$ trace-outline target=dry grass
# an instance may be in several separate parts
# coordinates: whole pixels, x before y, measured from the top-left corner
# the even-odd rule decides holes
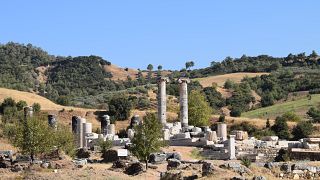
[[[225,120],[228,125],[239,124],[243,122],[246,122],[255,126],[259,128],[264,128],[266,125],[266,119],[253,118],[235,117],[226,116],[225,119]],[[292,128],[298,123],[294,122],[288,122],[289,129],[290,128]],[[212,115],[213,119],[217,121],[219,117],[219,115]],[[274,119],[270,119],[270,121],[271,127],[274,123]]]
[[[80,116],[86,118],[88,122],[92,122],[93,126],[94,131],[97,127],[101,126],[100,125],[99,121],[97,121],[97,117],[93,114],[98,110],[94,109],[89,109],[66,106],[63,106],[56,104],[49,100],[41,96],[32,93],[2,88],[0,88],[0,102],[1,102],[6,98],[10,97],[17,101],[23,100],[27,102],[28,105],[32,105],[34,103],[39,103],[41,106],[41,110],[48,113],[56,115],[59,122],[60,123],[68,125],[71,123],[71,117],[77,115],[75,116]]]
[[[125,70],[125,68],[122,68],[112,64],[113,65],[105,65],[104,68],[105,71],[110,72],[114,76],[110,79],[115,80],[127,80],[128,75],[129,76],[133,79],[136,79],[139,71],[136,69],[128,68],[128,71]],[[171,73],[168,71],[162,71],[162,75],[167,75]],[[147,72],[143,72],[142,75],[146,77],[147,76]],[[156,73],[153,73],[154,78],[156,75]]]
[[[247,76],[250,77],[260,76],[269,73],[231,73],[229,74],[219,75],[215,76],[211,76],[203,78],[198,78],[194,80],[196,80],[200,82],[200,83],[203,87],[207,87],[212,86],[212,83],[217,83],[218,85],[218,86],[222,87],[227,79],[229,79],[237,83],[241,82],[242,79]]]
[[[63,106],[56,104],[49,100],[41,96],[37,95],[33,93],[25,92],[9,89],[4,88],[0,88],[0,102],[1,102],[6,98],[10,97],[14,99],[16,101],[22,100],[26,101],[28,105],[32,105],[34,103],[38,103],[41,105],[41,109],[44,110],[61,110],[63,109],[68,110],[87,111],[95,111],[95,109],[76,108],[76,107]]]

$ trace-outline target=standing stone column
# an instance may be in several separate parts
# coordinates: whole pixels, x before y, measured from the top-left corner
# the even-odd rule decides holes
[[[101,132],[105,137],[108,133],[108,125],[110,125],[110,116],[106,115],[105,114],[102,118],[101,123]]]
[[[236,155],[235,150],[235,135],[230,135],[229,144],[229,150],[228,148],[229,158],[231,160],[236,159],[236,157],[235,153]]]
[[[157,95],[158,103],[158,118],[159,120],[163,125],[166,124],[166,102],[167,98],[166,91],[166,83],[169,82],[169,79],[165,77],[160,77],[158,80],[158,97]]]
[[[187,83],[191,82],[190,81],[189,78],[187,78],[181,77],[178,81],[178,82],[180,85],[180,120],[182,127],[188,127],[188,98]]]

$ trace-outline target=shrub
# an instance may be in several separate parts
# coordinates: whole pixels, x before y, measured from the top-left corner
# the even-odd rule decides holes
[[[241,116],[241,112],[240,108],[239,108],[233,107],[235,108],[232,108],[230,112],[230,116],[235,117],[240,117]]]
[[[285,118],[281,117],[277,117],[275,121],[275,124],[271,127],[272,131],[274,131],[277,136],[279,136],[280,139],[289,139],[290,135],[288,125]]]
[[[291,111],[287,112],[281,116],[287,121],[292,121],[296,122],[300,121],[300,117],[295,114],[294,112]]]
[[[313,129],[313,124],[309,121],[302,121],[300,122],[293,128],[292,133],[294,137],[295,140],[297,140],[308,137],[311,133],[312,134],[314,127]]]
[[[37,113],[40,112],[41,109],[41,105],[38,103],[34,103],[33,106],[33,111]]]
[[[284,149],[280,149],[278,152],[278,153],[274,160],[277,162],[285,162],[290,161],[290,157],[288,151]]]
[[[220,115],[219,118],[219,120],[217,121],[221,122],[225,122],[225,116],[224,115]]]
[[[86,149],[80,148],[82,149],[78,149],[76,153],[76,157],[79,158],[89,158],[90,156],[90,152],[85,150]]]
[[[247,167],[248,169],[251,165],[251,160],[245,157],[241,159],[241,164]]]

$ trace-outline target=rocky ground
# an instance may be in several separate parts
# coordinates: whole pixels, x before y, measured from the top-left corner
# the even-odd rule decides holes
[[[218,160],[201,160],[197,154],[197,149],[193,147],[168,147],[163,149],[163,152],[180,154],[172,159],[166,160],[166,158],[162,159],[160,155],[156,163],[150,163],[147,171],[145,165],[137,162],[134,158],[107,163],[98,163],[100,156],[99,154],[92,154],[89,160],[84,163],[84,160],[76,161],[66,156],[56,160],[52,160],[45,162],[31,165],[26,162],[24,163],[20,162],[12,165],[7,161],[0,161],[0,179],[41,179],[46,180],[57,179],[61,180],[78,179],[110,179],[114,180],[141,179],[146,179],[151,180],[156,179],[169,180],[174,179],[178,180],[183,179],[227,179],[242,180],[246,179],[250,180],[291,179],[320,179],[320,162],[292,162],[270,163],[252,163],[248,168],[242,164],[239,160],[228,161]]]

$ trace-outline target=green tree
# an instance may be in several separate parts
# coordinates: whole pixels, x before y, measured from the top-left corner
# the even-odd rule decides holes
[[[185,63],[186,70],[187,69],[191,70],[189,69],[195,65],[193,61],[189,61]]]
[[[158,152],[160,151],[160,148],[164,146],[164,141],[160,139],[164,138],[163,137],[162,130],[162,126],[161,124],[154,113],[147,113],[145,117],[143,118],[143,122],[141,125],[135,126],[135,132],[134,137],[132,140],[132,145],[130,148],[130,150],[133,154],[135,156],[140,160],[145,162],[146,163],[146,167],[148,170],[148,164],[149,158],[151,153]]]
[[[15,118],[16,119],[17,119],[18,111],[17,113],[17,108],[14,106],[10,107],[12,106],[7,106],[4,108],[3,115],[3,122],[13,122]]]
[[[213,109],[217,110],[224,106],[225,106],[225,99],[221,96],[223,95],[214,88],[212,87],[205,87],[203,90],[204,94],[205,93],[207,101],[208,101],[210,105]]]
[[[227,79],[224,84],[224,88],[227,89],[232,89],[233,88],[235,84],[232,80],[228,79]]]
[[[69,127],[65,126],[66,125],[59,124],[56,131],[54,133],[54,145],[57,147],[58,151],[62,151],[66,153],[68,155],[73,157],[75,154],[75,149],[76,149],[74,136]],[[49,129],[52,131],[54,131],[54,129]]]
[[[201,92],[196,90],[192,90],[189,95],[188,98],[188,115],[189,123],[190,125],[199,126],[205,126],[210,124],[210,118],[212,113],[212,109],[211,108],[206,100],[206,98]]]
[[[43,118],[35,117],[31,117],[24,121],[24,122],[17,125],[16,135],[14,138],[14,143],[13,141],[14,146],[20,149],[22,153],[30,155],[32,162],[36,156],[42,154],[42,153],[46,153],[52,150],[54,146],[54,136],[53,132],[48,125],[46,120]]]
[[[307,114],[310,118],[311,116],[312,121],[315,122],[320,122],[320,110],[315,108],[316,107],[312,107],[308,110]]]
[[[269,118],[267,118],[266,124],[266,128],[270,128],[271,127]]]
[[[40,112],[41,108],[41,105],[38,103],[34,103],[32,107],[33,107],[33,111],[37,113]]]
[[[22,100],[18,101],[20,102],[17,102],[16,106],[18,111],[24,110],[22,109],[27,106],[27,102]]]
[[[161,75],[162,68],[163,69],[162,65],[160,65],[156,68],[158,69],[157,74],[158,77],[161,77],[162,73]]]
[[[285,162],[290,161],[290,157],[288,151],[289,150],[281,149],[278,151],[278,153],[274,160],[277,162]]]
[[[294,137],[292,137],[296,140],[303,139],[301,138],[306,138],[310,135],[312,134],[313,130],[314,130],[313,125],[310,121],[301,121],[293,128],[292,133]]]
[[[59,96],[56,101],[57,101],[57,103],[61,105],[66,106],[70,105],[70,98],[67,96]]]
[[[109,114],[115,118],[117,120],[127,120],[130,115],[131,110],[132,108],[132,104],[128,98],[128,97],[121,96],[117,96],[112,98],[109,104]]]
[[[152,78],[152,74],[153,66],[154,65],[150,64],[147,66],[148,74],[148,78],[149,84]]]
[[[103,139],[99,139],[98,144],[100,146],[101,150],[101,155],[102,153],[101,157],[105,160],[103,161],[107,162],[108,157],[109,159],[108,155],[109,157],[108,151],[112,146],[112,142],[109,140],[107,139],[105,142]]]
[[[314,49],[310,55],[310,57],[315,58],[319,57],[318,56],[318,55]]]
[[[16,103],[15,100],[10,97],[5,99],[4,100],[1,105],[1,113],[3,113],[3,112],[6,106],[7,107],[16,107]]]
[[[219,122],[225,122],[225,116],[224,115],[220,115],[218,121]]]
[[[275,121],[275,123],[271,128],[272,132],[273,130],[277,136],[279,136],[280,139],[289,139],[290,135],[288,125],[285,118],[281,117],[277,117]]]
[[[237,106],[233,107],[232,107],[230,112],[230,116],[235,117],[240,117],[241,115],[241,109]]]
[[[152,71],[153,69],[153,65],[151,64],[150,63],[147,67],[148,72],[149,71]]]

